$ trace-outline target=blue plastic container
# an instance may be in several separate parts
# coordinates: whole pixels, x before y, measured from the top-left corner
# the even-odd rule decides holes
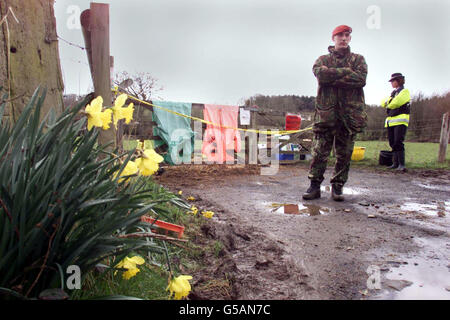
[[[294,160],[294,154],[279,154],[279,155],[278,159],[281,160]]]

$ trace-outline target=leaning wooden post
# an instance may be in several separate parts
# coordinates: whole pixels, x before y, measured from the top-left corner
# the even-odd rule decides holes
[[[100,3],[91,3],[90,10],[85,10],[80,17],[90,66],[92,78],[94,86],[95,96],[102,96],[105,106],[111,106],[112,102],[110,66],[110,52],[109,19],[109,5]],[[114,125],[111,125],[109,130],[100,130],[98,140],[99,144],[103,145],[110,144],[107,150],[113,150],[116,145],[116,135]]]
[[[91,40],[90,23],[90,17],[91,13],[90,9],[87,9],[82,12],[80,16],[81,27],[84,40],[85,44],[85,48],[88,60],[91,76],[93,75],[92,56]]]
[[[450,121],[449,112],[448,112],[443,115],[442,125],[441,129],[440,142],[438,158],[438,162],[441,163],[445,162],[446,155],[450,132]]]

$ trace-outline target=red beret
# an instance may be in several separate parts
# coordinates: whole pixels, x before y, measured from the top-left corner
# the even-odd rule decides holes
[[[352,28],[346,25],[339,25],[341,26],[337,26],[333,31],[332,34],[332,38],[337,34],[343,32],[347,32],[351,33],[352,32]]]

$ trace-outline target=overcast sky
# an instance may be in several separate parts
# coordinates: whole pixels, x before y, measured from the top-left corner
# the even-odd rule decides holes
[[[115,57],[115,71],[149,72],[165,89],[159,93],[160,98],[169,101],[242,105],[244,99],[256,94],[273,95],[316,95],[317,83],[312,71],[312,65],[320,55],[328,53],[327,46],[332,45],[331,32],[337,25],[346,24],[353,28],[351,50],[365,56],[369,71],[365,89],[366,103],[376,104],[393,90],[388,82],[391,73],[402,72],[406,77],[406,85],[414,96],[420,91],[427,95],[446,93],[450,88],[450,0],[404,0],[398,1],[366,0],[297,0],[105,0],[110,6],[111,55]],[[66,93],[85,94],[92,86],[85,51],[60,41],[60,54]],[[90,0],[56,0],[55,9],[58,35],[65,40],[84,46],[82,34],[76,23],[81,11],[89,8]]]

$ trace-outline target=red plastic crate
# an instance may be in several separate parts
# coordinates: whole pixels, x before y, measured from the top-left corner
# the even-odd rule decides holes
[[[183,226],[178,225],[159,220],[157,220],[148,216],[142,216],[141,219],[142,222],[146,222],[147,223],[152,224],[158,227],[166,230],[166,235],[168,231],[172,231],[178,234],[178,238],[181,238],[183,235],[185,227]]]

